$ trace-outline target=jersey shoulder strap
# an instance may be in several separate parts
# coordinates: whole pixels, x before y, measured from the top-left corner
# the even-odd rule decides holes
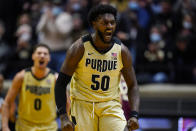
[[[82,42],[84,43],[88,41],[91,41],[92,39],[91,35],[89,34],[85,34],[87,35],[82,36]]]
[[[121,43],[122,43],[120,39],[116,37],[113,37],[112,42],[117,44],[121,45]]]
[[[56,71],[55,71],[52,69],[50,69],[49,74],[51,74],[55,75]]]
[[[26,67],[25,72],[31,72],[31,67],[27,68]]]

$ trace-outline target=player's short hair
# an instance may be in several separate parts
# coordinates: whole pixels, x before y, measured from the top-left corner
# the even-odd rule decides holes
[[[117,9],[110,5],[106,4],[100,4],[92,8],[89,12],[88,17],[88,21],[91,26],[92,26],[92,22],[97,20],[97,19],[100,15],[107,14],[105,13],[113,14],[115,18],[116,21],[117,19]]]
[[[49,53],[51,52],[51,51],[48,45],[42,43],[36,44],[33,48],[32,54],[33,53],[35,52],[37,48],[42,47],[44,47],[48,49]]]

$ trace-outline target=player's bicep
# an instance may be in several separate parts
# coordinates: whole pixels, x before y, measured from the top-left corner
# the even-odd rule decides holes
[[[61,72],[62,72],[68,75],[72,76],[72,75],[74,72],[79,62],[83,56],[84,51],[84,47],[82,43],[82,40],[80,39],[78,40],[71,46],[67,52],[66,57],[61,68]]]
[[[136,82],[135,74],[134,69],[132,65],[132,58],[130,53],[128,49],[123,44],[122,46],[122,53],[123,69],[121,71],[123,75],[125,80],[128,87],[132,87]]]
[[[11,87],[8,91],[6,96],[5,101],[6,102],[10,104],[12,104],[14,101],[16,97],[19,93],[21,88],[24,76],[24,71],[20,71],[22,72],[17,73],[12,82],[12,86]]]

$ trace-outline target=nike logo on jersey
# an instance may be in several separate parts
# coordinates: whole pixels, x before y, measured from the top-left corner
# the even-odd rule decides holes
[[[88,55],[92,55],[94,53],[88,53]]]

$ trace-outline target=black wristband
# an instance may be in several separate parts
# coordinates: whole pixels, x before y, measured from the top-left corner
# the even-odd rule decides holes
[[[55,99],[59,115],[64,114],[66,114],[66,105],[67,99],[66,92],[66,88],[71,79],[71,76],[65,74],[61,72],[60,72],[56,82],[55,89]]]
[[[139,117],[139,113],[136,111],[131,111],[131,117],[134,117],[138,119]]]

